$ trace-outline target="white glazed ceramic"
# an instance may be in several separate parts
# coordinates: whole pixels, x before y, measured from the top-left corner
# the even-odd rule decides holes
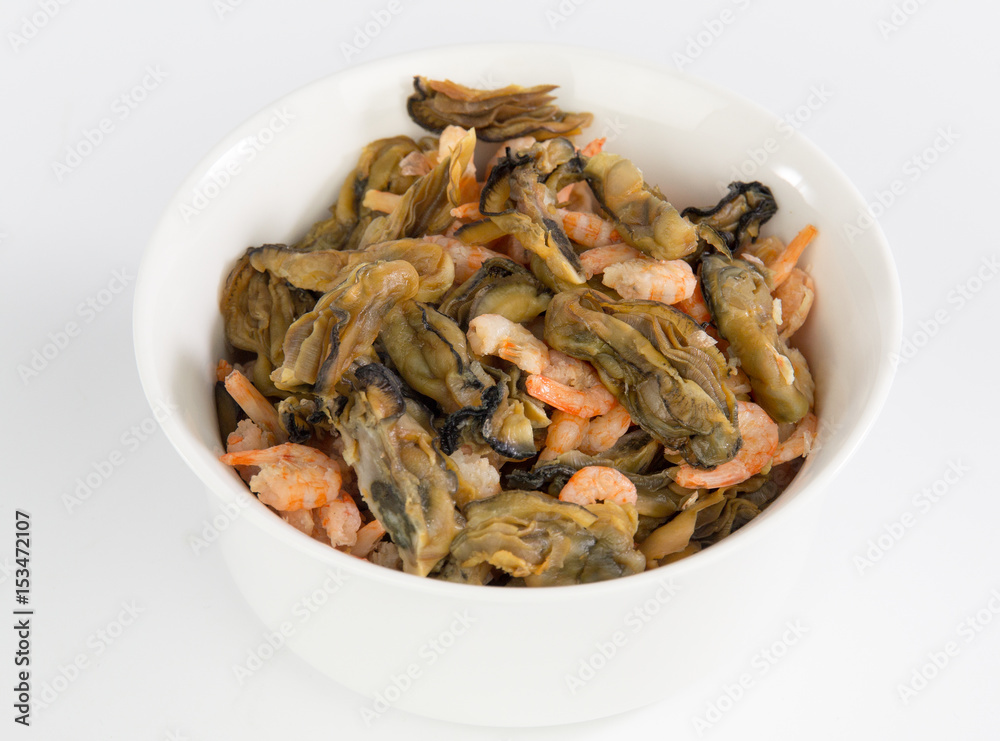
[[[864,437],[883,404],[893,375],[889,359],[901,337],[901,301],[890,253],[877,225],[845,237],[844,224],[855,224],[865,205],[857,191],[822,153],[767,112],[725,91],[681,75],[584,49],[512,44],[446,48],[389,58],[322,79],[263,109],[222,141],[181,186],[156,229],[141,266],[135,300],[135,347],[142,383],[152,405],[179,408],[161,422],[169,439],[219,504],[239,514],[220,540],[233,574],[247,601],[273,635],[328,676],[369,698],[357,711],[373,722],[388,707],[464,723],[519,726],[575,722],[615,714],[662,698],[737,653],[761,645],[791,614],[786,600],[814,527],[817,498]],[[593,111],[594,124],[584,137],[607,135],[606,149],[632,158],[676,206],[715,204],[730,179],[758,179],[771,186],[781,209],[764,231],[789,239],[808,222],[821,233],[802,259],[819,286],[809,325],[796,336],[816,376],[821,446],[773,506],[748,526],[694,557],[653,572],[599,584],[532,590],[502,589],[441,583],[383,569],[329,549],[292,529],[268,511],[216,457],[220,452],[213,400],[214,366],[224,349],[217,301],[221,284],[237,256],[249,245],[295,241],[328,208],[363,145],[376,137],[423,133],[407,118],[404,105],[415,73],[481,87],[555,82],[563,109]]]

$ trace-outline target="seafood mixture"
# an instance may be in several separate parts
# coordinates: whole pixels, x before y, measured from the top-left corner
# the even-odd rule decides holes
[[[217,366],[216,401],[225,454],[220,457],[276,515],[307,535],[359,559],[424,577],[481,585],[538,586],[577,584],[631,575],[691,556],[750,522],[783,490],[810,451],[817,432],[813,381],[806,359],[792,344],[815,299],[814,280],[795,263],[817,232],[808,225],[787,244],[761,230],[778,208],[770,189],[758,182],[736,182],[716,205],[677,209],[632,161],[604,150],[605,139],[574,143],[593,116],[559,110],[549,85],[480,90],[417,76],[406,109],[414,122],[434,135],[389,137],[365,146],[329,212],[296,244],[267,244],[246,249],[226,280],[220,301],[230,353]]]

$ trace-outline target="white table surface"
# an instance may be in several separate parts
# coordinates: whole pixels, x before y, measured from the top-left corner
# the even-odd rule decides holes
[[[32,534],[32,683],[36,706],[29,729],[14,725],[15,632],[0,630],[0,737],[52,739],[587,739],[622,738],[996,739],[1000,649],[1000,502],[996,494],[996,329],[1000,300],[995,224],[1000,10],[986,2],[795,3],[790,0],[736,0],[706,4],[567,0],[470,3],[367,0],[355,3],[182,0],[160,4],[10,0],[1,13],[0,254],[2,258],[3,492],[0,498],[0,606],[6,625],[14,602],[14,510],[30,511]],[[905,307],[904,338],[913,344],[873,433],[825,495],[823,518],[802,579],[785,610],[808,630],[772,666],[759,655],[740,656],[682,694],[636,712],[576,727],[512,730],[454,726],[391,710],[369,729],[360,716],[361,697],[331,682],[286,650],[241,686],[231,670],[259,640],[261,626],[238,594],[217,549],[195,555],[188,542],[217,511],[153,422],[135,371],[131,334],[133,281],[145,244],[170,194],[213,144],[250,114],[308,81],[393,53],[476,39],[592,44],[719,83],[794,121],[873,200],[897,190],[879,218],[898,265]],[[53,167],[107,118],[101,141],[69,171]],[[900,691],[935,657],[943,666],[910,697]],[[734,703],[724,693],[746,673],[751,683]],[[366,22],[389,17],[377,33],[361,38]],[[92,492],[66,504],[89,475]],[[142,101],[121,98],[146,80]]]

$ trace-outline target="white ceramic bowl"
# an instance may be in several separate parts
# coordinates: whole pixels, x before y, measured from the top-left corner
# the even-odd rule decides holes
[[[297,653],[336,681],[370,698],[358,711],[373,723],[388,707],[453,721],[486,725],[548,725],[606,716],[658,700],[739,651],[750,650],[788,618],[786,601],[814,526],[818,496],[862,440],[884,402],[893,374],[889,359],[901,336],[901,294],[889,251],[877,225],[846,238],[843,224],[855,224],[864,200],[830,161],[805,139],[778,126],[778,119],[753,104],[697,80],[593,51],[547,45],[505,44],[428,50],[366,64],[315,82],[268,106],[221,141],[181,186],[158,225],[141,266],[135,298],[134,338],[141,379],[150,404],[180,409],[161,422],[170,440],[220,505],[240,513],[220,539],[234,577],[254,612]],[[678,207],[713,204],[736,171],[771,186],[781,209],[766,229],[787,239],[808,222],[821,233],[802,259],[816,280],[818,297],[807,327],[796,336],[816,375],[821,445],[792,484],[765,513],[735,534],[694,557],[662,569],[614,581],[565,588],[501,589],[436,582],[384,569],[324,547],[277,519],[221,462],[212,390],[215,363],[224,351],[217,301],[220,287],[235,258],[249,245],[295,240],[326,211],[364,143],[383,136],[423,133],[407,118],[404,105],[415,73],[480,87],[557,82],[560,106],[596,114],[588,135],[607,135],[606,149],[632,158]]]

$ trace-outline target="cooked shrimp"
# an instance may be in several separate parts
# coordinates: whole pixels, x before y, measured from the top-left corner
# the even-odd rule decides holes
[[[225,386],[228,392],[236,402],[257,426],[270,433],[276,442],[283,442],[287,441],[287,435],[281,426],[279,416],[275,408],[260,392],[243,373],[235,369],[225,377]]]
[[[601,282],[619,293],[625,299],[653,300],[668,304],[692,297],[697,281],[689,264],[683,260],[660,261],[643,258],[607,266]]]
[[[532,374],[526,378],[526,387],[528,394],[560,410],[586,418],[607,414],[617,402],[614,396],[601,383],[582,389],[574,388],[545,375]]]
[[[311,537],[315,531],[315,522],[312,510],[303,509],[279,513],[280,517],[296,529]]]
[[[517,263],[525,267],[529,267],[531,262],[532,253],[526,249],[514,235],[505,235],[494,242],[492,248]]]
[[[737,401],[738,424],[743,443],[741,448],[733,459],[711,469],[699,469],[686,464],[681,465],[676,477],[676,483],[686,488],[716,488],[733,485],[742,482],[764,469],[771,461],[778,447],[778,427],[761,407],[751,402]]]
[[[321,452],[311,447],[292,443],[286,443],[265,449],[234,452],[220,456],[220,460],[227,465],[254,465],[260,467],[260,472],[249,480],[250,489],[257,494],[261,502],[278,510],[284,511],[319,508],[338,496],[342,481],[341,469],[336,462]]]
[[[583,156],[592,157],[601,152],[606,141],[606,137],[600,137],[591,141],[580,150],[580,152]]]
[[[479,201],[473,201],[471,202],[463,203],[451,209],[450,213],[453,218],[472,221],[484,218],[479,209]]]
[[[773,465],[779,465],[800,456],[808,456],[816,436],[818,425],[818,420],[814,413],[809,413],[797,423],[791,435],[784,441],[779,444],[773,458]]]
[[[546,431],[545,447],[539,456],[538,461],[542,462],[554,459],[564,453],[577,449],[585,437],[589,424],[588,419],[566,412],[557,409],[551,416],[551,423]]]
[[[262,429],[249,419],[243,419],[238,422],[236,429],[228,435],[226,449],[227,453],[237,452],[249,450],[259,450],[274,446],[276,442],[272,434]],[[236,470],[244,481],[249,481],[260,469],[255,466],[236,466]]]
[[[500,493],[501,489],[499,470],[484,456],[463,448],[470,446],[463,446],[449,456],[459,470],[459,474],[475,493],[475,499],[485,498]]]
[[[401,200],[402,196],[391,192],[369,189],[365,193],[361,206],[377,211],[385,213],[390,213],[394,210]]]
[[[678,309],[689,315],[693,319],[700,324],[712,323],[712,317],[707,305],[702,294],[700,280],[696,278],[696,284],[691,296],[680,300],[673,305]]]
[[[622,239],[614,224],[594,214],[561,209],[557,209],[557,213],[561,217],[564,230],[570,239],[586,247],[594,248],[622,242]]]
[[[505,257],[499,253],[482,246],[474,245],[467,245],[457,239],[439,235],[434,235],[421,238],[442,245],[452,258],[455,268],[455,283],[461,284],[474,274],[486,260],[496,257]]]
[[[433,167],[433,165],[426,154],[420,151],[414,151],[406,155],[399,163],[400,173],[405,176],[422,176],[428,174]]]
[[[797,234],[776,259],[764,262],[772,272],[772,282],[775,289],[779,286],[788,278],[805,248],[817,234],[817,230],[813,225],[808,225]]]
[[[340,497],[320,507],[318,512],[320,521],[333,547],[350,547],[355,545],[362,521],[360,513],[353,499],[342,491]]]
[[[224,382],[226,377],[234,370],[233,365],[228,361],[224,359],[220,359],[217,364],[216,369],[216,380],[219,382]]]
[[[582,505],[593,504],[600,500],[635,505],[637,501],[637,493],[635,485],[622,473],[616,469],[602,466],[586,466],[575,473],[561,490],[559,496],[560,500]]]
[[[815,295],[815,284],[809,275],[799,268],[795,268],[790,271],[788,278],[774,291],[775,302],[780,301],[782,308],[782,320],[779,324],[779,333],[782,339],[787,341],[803,324],[813,304]]]
[[[500,315],[494,314],[483,314],[472,319],[469,323],[468,337],[470,349],[477,355],[494,355],[513,363],[528,373],[540,374],[548,363],[548,347],[524,327]]]
[[[350,551],[351,555],[361,558],[367,558],[385,534],[386,530],[378,520],[373,520],[360,528],[356,534],[356,541]]]
[[[549,349],[548,364],[544,370],[544,375],[551,379],[576,388],[587,388],[600,384],[600,379],[592,365],[556,350]]]
[[[606,414],[591,419],[585,437],[578,447],[581,452],[590,455],[595,455],[611,448],[628,430],[632,424],[632,420],[628,411],[624,406],[616,402],[615,406]]]
[[[626,244],[611,244],[586,250],[579,255],[580,262],[586,279],[590,279],[595,275],[602,273],[610,266],[615,264],[643,258],[643,253]]]
[[[752,389],[749,378],[742,368],[734,368],[724,377],[723,381],[727,385],[734,395],[747,395],[751,393]]]

